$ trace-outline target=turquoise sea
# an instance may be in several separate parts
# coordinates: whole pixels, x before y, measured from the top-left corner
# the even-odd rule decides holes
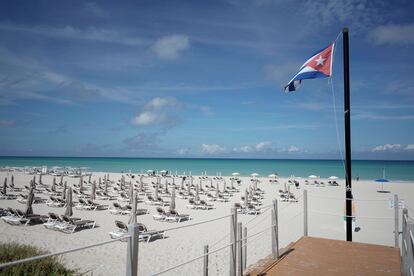
[[[0,167],[48,166],[49,167],[57,166],[64,167],[88,167],[90,171],[119,172],[127,172],[130,170],[135,173],[142,172],[149,170],[168,170],[174,173],[182,174],[186,171],[186,174],[199,175],[206,171],[208,175],[215,175],[220,172],[224,176],[228,176],[235,172],[239,172],[242,176],[246,176],[252,173],[258,173],[263,177],[275,172],[282,176],[286,177],[292,175],[302,177],[306,177],[312,174],[323,177],[327,177],[334,175],[344,179],[344,166],[342,161],[338,160],[304,160],[278,159],[274,160],[266,159],[206,159],[162,158],[112,158],[72,157],[0,157]],[[414,161],[388,161],[356,160],[352,162],[352,175],[354,179],[357,175],[362,179],[374,179],[381,178],[383,170],[385,169],[386,178],[393,180],[414,181]]]

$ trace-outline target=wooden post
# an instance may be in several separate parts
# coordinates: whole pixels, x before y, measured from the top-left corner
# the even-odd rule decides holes
[[[138,224],[134,223],[129,225],[128,226],[128,233],[130,236],[130,238],[128,238],[127,253],[127,261],[126,276],[137,276],[138,274],[138,249],[139,233],[139,229]]]
[[[409,235],[407,236],[407,223],[406,219],[408,216],[408,211],[405,207],[402,212],[402,254],[401,252],[402,258],[402,274],[407,276],[409,267],[408,266],[408,258],[407,260],[408,249],[409,243],[407,242],[407,238],[409,239]]]
[[[237,270],[236,256],[237,248],[236,238],[237,236],[237,212],[235,208],[231,208],[230,233],[230,239],[231,243],[230,248],[230,268],[229,273],[230,271],[230,276],[236,276]]]
[[[396,193],[394,196],[394,211],[395,227],[394,231],[395,247],[399,247],[399,211],[399,201],[398,196]]]
[[[271,227],[272,235],[272,253],[273,259],[278,259],[279,257],[279,249],[278,230],[278,220],[277,201],[275,198],[273,201],[272,215],[271,217],[272,229]]]
[[[208,257],[209,247],[210,246],[206,245],[204,247],[204,255],[205,253],[204,259],[203,276],[208,276]]]
[[[243,274],[243,253],[242,244],[243,240],[242,235],[242,223],[240,222],[239,221],[237,225],[238,231],[238,237],[237,235],[238,243],[237,241],[238,247],[238,271],[237,275],[242,276]]]
[[[243,252],[243,271],[246,270],[247,264],[247,227],[244,227],[244,232],[243,234],[244,240],[243,247],[244,245]]]
[[[308,236],[308,206],[307,195],[307,191],[305,188],[303,191],[303,203],[304,221],[304,236]]]

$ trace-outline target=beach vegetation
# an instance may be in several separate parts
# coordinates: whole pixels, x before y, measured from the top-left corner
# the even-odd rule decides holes
[[[26,263],[15,265],[0,269],[0,275],[69,275],[73,275],[77,272],[71,269],[67,269],[60,261],[58,257],[49,257],[42,259],[33,261]],[[0,243],[0,263],[5,263],[18,260],[40,255],[46,254],[48,253],[35,247],[30,245],[25,245],[14,243]]]

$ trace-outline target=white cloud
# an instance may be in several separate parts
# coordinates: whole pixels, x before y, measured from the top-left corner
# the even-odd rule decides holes
[[[131,120],[134,125],[139,126],[152,126],[156,125],[161,126],[171,126],[175,124],[177,120],[177,112],[180,106],[179,102],[174,98],[167,98],[155,97],[145,104],[141,111]]]
[[[172,35],[159,38],[151,48],[159,58],[169,60],[176,59],[182,52],[190,47],[189,38],[185,35]]]
[[[269,149],[271,145],[271,142],[265,141],[261,142],[259,142],[255,147],[256,151],[264,151]]]
[[[218,145],[216,144],[202,144],[202,150],[200,150],[204,153],[211,154],[217,154],[225,152],[226,148]]]
[[[404,149],[408,151],[414,150],[414,144],[408,144]]]
[[[190,148],[181,148],[177,150],[177,154],[181,155],[185,155],[189,154],[190,150]]]
[[[373,152],[390,151],[393,151],[400,150],[402,146],[401,144],[384,144],[386,145],[381,145],[377,146],[372,149]]]
[[[374,44],[381,45],[414,45],[414,23],[404,25],[397,25],[395,24],[383,25],[376,28],[369,34],[369,38]]]
[[[250,146],[242,146],[240,147],[235,147],[233,148],[233,152],[240,153],[249,153],[254,152],[254,148]]]
[[[289,152],[298,152],[301,150],[299,148],[293,145],[292,145],[286,150]]]

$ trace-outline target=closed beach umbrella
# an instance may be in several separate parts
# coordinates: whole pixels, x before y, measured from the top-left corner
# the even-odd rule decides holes
[[[95,180],[92,184],[91,191],[91,199],[92,201],[95,200],[96,196],[96,184]]]
[[[190,194],[191,192],[191,187],[190,183],[187,183],[187,193]]]
[[[58,184],[63,185],[63,176],[64,178],[63,172],[60,178],[60,183]]]
[[[73,206],[72,199],[72,189],[70,186],[67,191],[66,200],[66,209],[64,215],[68,216],[69,217],[73,215],[72,204]]]
[[[39,184],[42,184],[42,173],[40,173],[39,180]]]
[[[67,181],[64,182],[64,183],[62,195],[62,199],[65,200],[66,199],[67,185]]]
[[[131,224],[136,224],[137,222],[136,215],[137,217],[137,206],[138,198],[136,192],[135,194],[134,192],[135,196],[133,194],[133,198],[132,209],[128,223]]]
[[[56,181],[54,176],[52,183],[51,189],[54,193],[56,190]]]
[[[234,187],[234,180],[232,177],[230,181],[231,183],[231,188],[233,191]]]
[[[176,206],[175,199],[175,187],[172,188],[172,193],[171,198],[170,209],[169,207],[170,211],[171,211],[175,210]]]
[[[34,193],[33,188],[30,188],[29,193],[27,199],[25,213],[26,215],[30,215],[33,214],[32,203],[33,205],[34,197]]]
[[[84,190],[83,189],[83,177],[81,176],[79,181],[80,191]]]
[[[32,187],[35,187],[36,183],[36,176],[33,176],[33,180],[31,184]]]
[[[143,192],[144,190],[144,185],[143,178],[141,175],[140,182],[140,191]]]
[[[134,191],[132,182],[130,182],[129,185],[129,203],[132,204],[133,204],[133,201]]]
[[[219,197],[220,192],[219,187],[218,181],[216,184],[216,197]]]
[[[164,192],[166,194],[168,194],[168,183],[166,179]]]
[[[248,201],[249,193],[247,187],[245,190],[245,205],[246,209],[248,205]]]
[[[155,186],[154,197],[155,200],[158,200],[158,181]]]
[[[91,183],[91,174],[89,174],[89,177],[88,182]]]
[[[184,190],[184,177],[181,177],[181,190]]]
[[[102,181],[101,177],[99,177],[98,184],[99,189],[103,189],[101,187]]]
[[[7,178],[4,179],[3,190],[3,194],[5,194],[6,196],[7,192]]]
[[[106,194],[108,191],[108,181],[105,177],[104,181],[105,183],[105,189],[104,190]]]
[[[11,175],[11,185],[13,188],[14,184],[14,175]]]
[[[196,191],[195,200],[197,203],[200,199],[199,194],[199,187],[200,186],[196,185]]]

